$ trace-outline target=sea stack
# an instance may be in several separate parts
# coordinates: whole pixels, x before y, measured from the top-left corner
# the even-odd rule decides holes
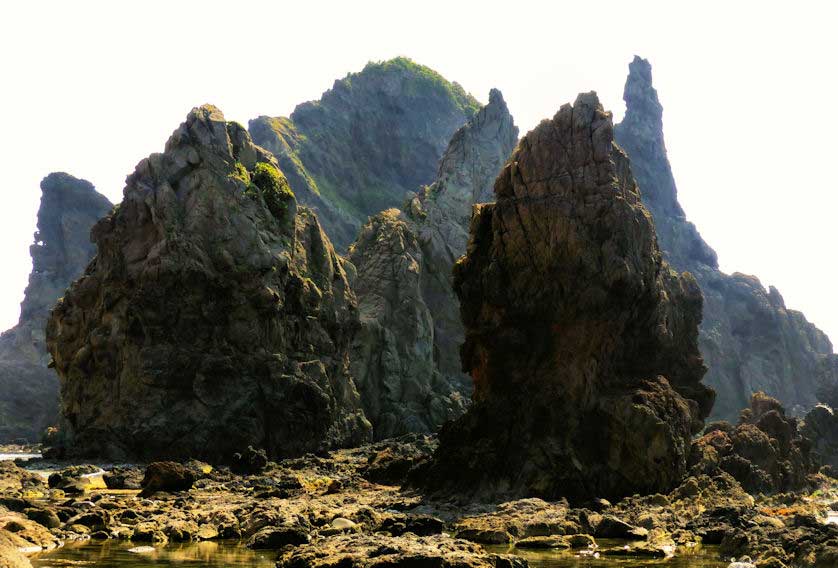
[[[198,458],[223,462],[249,446],[265,449],[271,457],[284,457],[364,442],[370,435],[349,370],[349,344],[358,325],[356,303],[347,281],[346,268],[310,211],[299,207],[272,154],[254,145],[244,127],[226,120],[218,109],[208,104],[192,111],[166,144],[165,152],[142,160],[127,181],[122,203],[92,229],[98,252],[84,276],[74,283],[52,311],[46,339],[61,381],[61,435],[68,454],[121,459]]]
[[[0,443],[21,440],[37,442],[46,428],[56,424],[58,417],[58,377],[47,366],[50,360],[45,343],[45,328],[50,309],[71,283],[82,274],[96,251],[90,237],[90,228],[112,208],[110,201],[96,191],[91,183],[62,172],[48,174],[41,182],[41,198],[33,244],[29,248],[32,259],[32,269],[24,295],[18,325],[0,335]]]
[[[713,404],[713,392],[700,382],[706,370],[697,346],[703,299],[693,276],[673,271],[660,255],[651,214],[644,208],[626,156],[613,140],[612,115],[604,111],[595,93],[586,93],[523,138],[494,184],[496,203],[476,206],[467,253],[455,267],[454,278],[466,333],[461,362],[474,381],[473,405],[462,418],[443,427],[439,449],[422,482],[431,489],[454,490],[476,496],[611,497],[671,490],[686,474],[691,435],[699,431]]]

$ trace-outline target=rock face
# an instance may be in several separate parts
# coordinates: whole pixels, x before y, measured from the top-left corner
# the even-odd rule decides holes
[[[626,157],[613,140],[611,114],[604,112],[595,94],[587,93],[524,136],[494,185],[496,203],[479,206],[472,221],[467,255],[455,266],[455,289],[459,297],[466,336],[461,362],[475,382],[473,405],[462,418],[443,427],[438,451],[423,478],[427,486],[469,493],[607,498],[672,489],[685,474],[691,434],[699,430],[713,403],[713,392],[700,383],[705,369],[697,347],[702,298],[693,277],[676,273],[661,259],[650,214],[644,209]]]
[[[802,434],[812,443],[812,453],[818,464],[830,466],[832,477],[838,476],[838,417],[830,406],[819,404],[809,411],[805,416],[801,430]]]
[[[226,122],[220,111],[209,105],[194,109],[167,142],[165,152],[141,161],[128,179],[122,204],[92,229],[99,252],[84,276],[73,284],[51,313],[46,339],[61,381],[62,436],[69,453],[147,459],[195,457],[222,462],[249,445],[264,449],[274,458],[363,442],[370,435],[349,370],[349,346],[358,324],[355,300],[347,282],[347,264],[337,255],[312,212],[298,206],[271,154],[255,145],[241,125]]]
[[[388,208],[401,206],[407,193],[433,180],[439,160],[452,134],[478,111],[480,104],[457,84],[449,82],[434,71],[405,58],[397,58],[389,61],[368,64],[363,70],[335,82],[332,89],[324,93],[321,99],[299,105],[288,119],[263,116],[250,121],[249,128],[255,142],[273,152],[300,202],[314,209],[328,234],[341,249],[349,246],[368,217]]]
[[[829,339],[799,312],[787,309],[779,292],[773,286],[766,291],[757,278],[738,273],[728,275],[719,271],[716,253],[706,244],[692,223],[688,222],[677,198],[677,190],[665,149],[662,125],[662,108],[652,84],[651,67],[647,60],[636,58],[631,64],[624,94],[627,108],[624,120],[615,127],[615,138],[628,155],[645,205],[653,215],[661,247],[668,261],[677,269],[691,272],[697,279],[704,295],[704,313],[700,337],[701,351],[709,369],[706,382],[718,392],[713,412],[716,417],[734,420],[740,408],[747,406],[753,392],[762,391],[779,399],[788,408],[797,412],[816,403],[819,370],[827,368],[824,358],[836,359]],[[829,380],[838,381],[838,373],[831,367]]]
[[[34,243],[30,248],[33,266],[25,293],[18,325],[0,335],[0,443],[22,438],[33,442],[38,440],[46,426],[58,423],[58,379],[54,372],[47,368],[49,361],[45,343],[45,328],[49,310],[73,280],[80,276],[96,251],[90,240],[90,230],[94,223],[106,215],[112,206],[108,199],[96,192],[92,184],[64,173],[51,173],[41,183],[42,194]]]
[[[455,261],[465,252],[472,207],[474,203],[493,199],[492,183],[517,142],[517,129],[500,92],[493,89],[488,104],[454,135],[442,159],[436,181],[408,200],[405,213],[392,208],[371,218],[351,247],[349,258],[358,270],[352,286],[358,297],[362,328],[354,343],[352,365],[367,417],[373,422],[376,439],[382,439],[412,432],[433,432],[447,420],[463,413],[470,391],[470,379],[461,372],[458,350],[464,335],[451,275]]]
[[[739,423],[734,427],[726,422],[714,423],[708,426],[703,437],[694,442],[690,459],[691,475],[718,475],[720,471],[725,471],[736,479],[746,491],[752,494],[799,490],[807,486],[809,475],[817,471],[816,463],[810,454],[811,442],[802,436],[798,419],[786,416],[783,408],[779,401],[759,391],[752,396],[750,406],[741,412]]]

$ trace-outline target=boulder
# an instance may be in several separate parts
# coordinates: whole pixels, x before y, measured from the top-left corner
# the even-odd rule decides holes
[[[168,141],[164,152],[142,160],[127,181],[122,203],[92,229],[98,253],[83,277],[74,282],[52,312],[47,329],[47,343],[61,381],[62,436],[69,455],[95,455],[108,458],[146,460],[195,458],[223,463],[247,445],[264,448],[270,457],[294,456],[364,442],[371,429],[363,414],[349,368],[349,347],[358,325],[356,302],[346,277],[350,266],[337,255],[312,212],[299,207],[271,153],[254,145],[246,131],[209,104],[193,110]]]
[[[169,461],[163,462],[154,462],[147,467],[141,483],[142,490],[140,496],[149,496],[159,491],[174,492],[186,491],[192,488],[195,478],[193,473],[186,467],[178,463]]]
[[[838,417],[830,406],[819,404],[814,407],[805,415],[801,429],[802,434],[812,445],[812,455],[819,465],[828,466],[833,477],[838,476]]]
[[[701,384],[705,369],[697,346],[702,297],[693,277],[670,269],[658,249],[652,218],[643,205],[626,156],[614,142],[611,115],[603,110],[595,94],[588,92],[525,135],[495,183],[496,203],[478,206],[472,220],[467,254],[455,265],[454,281],[466,333],[461,362],[474,381],[473,405],[463,417],[442,427],[440,446],[421,484],[431,489],[463,492],[470,495],[505,494],[586,499],[668,491],[686,475],[691,435],[700,431],[713,403],[713,391]]]

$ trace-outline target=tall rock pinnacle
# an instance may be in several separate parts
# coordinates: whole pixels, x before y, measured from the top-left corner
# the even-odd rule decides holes
[[[435,430],[445,421],[462,413],[470,390],[470,379],[461,372],[458,349],[464,335],[457,302],[453,291],[451,274],[454,263],[465,251],[473,203],[493,198],[491,191],[494,180],[517,141],[517,129],[500,92],[492,89],[488,104],[454,134],[441,160],[436,181],[407,202],[405,213],[392,209],[372,217],[350,249],[350,258],[359,273],[352,287],[358,296],[362,327],[353,351],[353,368],[367,415],[373,423],[376,437],[383,438],[410,432],[427,432]]]
[[[58,416],[58,380],[54,372],[47,368],[49,357],[46,349],[44,331],[49,311],[73,280],[80,276],[96,251],[90,239],[90,230],[94,223],[106,215],[112,206],[108,199],[96,192],[92,184],[65,173],[51,173],[41,182],[42,193],[34,242],[30,247],[33,266],[24,295],[18,325],[0,336],[0,442],[23,438],[33,442],[38,440],[45,427],[56,424]]]
[[[688,222],[677,199],[677,191],[664,144],[661,105],[652,83],[651,64],[636,56],[630,65],[624,93],[626,112],[624,120],[615,127],[615,139],[627,153],[645,205],[653,215],[661,248],[668,261],[677,269],[689,271],[696,277],[704,296],[704,312],[700,340],[701,351],[709,368],[706,382],[718,392],[713,413],[715,417],[734,419],[741,409],[748,406],[754,392],[762,391],[778,399],[796,414],[818,401],[817,390],[822,383],[838,381],[831,368],[824,360],[834,357],[829,339],[799,312],[787,309],[780,293],[775,289],[766,290],[756,277],[735,273],[729,276],[718,269],[717,255],[703,240],[693,224]]]
[[[271,153],[255,145],[242,126],[227,121],[218,109],[207,104],[192,111],[166,144],[165,152],[143,159],[128,179],[122,204],[92,229],[99,252],[85,275],[74,283],[52,311],[47,330],[47,343],[61,381],[62,436],[68,453],[117,459],[200,458],[224,462],[249,445],[264,448],[272,457],[284,457],[364,442],[370,433],[349,370],[349,346],[358,325],[356,302],[347,280],[347,264],[337,255],[312,212],[299,207]]]
[[[534,495],[546,497],[617,497],[638,492],[664,491],[674,486],[685,474],[691,434],[699,430],[712,404],[714,394],[700,383],[705,370],[697,346],[702,299],[693,277],[672,271],[659,252],[651,217],[643,206],[626,156],[613,142],[611,115],[603,110],[595,93],[586,93],[522,138],[494,185],[497,203],[481,205],[472,220],[467,254],[455,266],[455,283],[466,333],[461,362],[475,383],[473,404],[464,416],[442,428],[439,449],[425,479],[429,487],[486,495]]]

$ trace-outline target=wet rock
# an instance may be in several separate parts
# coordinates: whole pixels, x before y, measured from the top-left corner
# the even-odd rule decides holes
[[[625,155],[613,142],[611,118],[592,93],[583,95],[524,137],[495,183],[496,203],[479,206],[473,219],[467,255],[455,266],[455,285],[466,330],[466,341],[462,350],[463,368],[471,373],[475,386],[474,403],[464,417],[446,425],[440,435],[440,445],[424,483],[427,487],[471,494],[534,494],[548,497],[607,498],[672,489],[685,475],[691,434],[700,430],[713,402],[713,392],[700,383],[705,370],[696,344],[701,313],[701,295],[692,276],[677,274],[661,259],[650,214],[643,207]]]
[[[263,446],[270,457],[294,456],[364,442],[370,435],[348,367],[349,346],[358,324],[355,300],[347,279],[348,264],[337,255],[312,212],[299,207],[271,153],[254,145],[246,131],[209,104],[193,110],[168,141],[165,152],[142,160],[127,181],[122,204],[92,229],[98,255],[83,277],[73,283],[51,314],[46,339],[62,384],[62,429],[65,443],[70,454],[89,454],[118,459],[200,459],[225,463],[240,448]]]
[[[174,492],[187,491],[192,488],[195,479],[193,473],[182,465],[175,462],[166,461],[168,462],[157,462],[150,464],[147,468],[141,484],[142,489],[140,496],[144,497],[149,496],[159,491]]]
[[[390,485],[402,485],[408,478],[410,474],[420,466],[427,463],[437,446],[436,438],[418,435],[414,435],[383,442],[374,446],[374,450],[368,458],[368,463],[363,472],[364,477],[373,482]]]
[[[635,527],[616,517],[611,515],[604,515],[596,526],[594,536],[598,538],[610,538],[630,540],[645,540],[648,535],[648,531],[639,527]]]
[[[250,446],[243,452],[234,454],[230,466],[231,471],[240,474],[257,474],[263,471],[266,467],[268,463],[268,459],[264,449],[257,450],[252,447],[254,446]]]
[[[380,568],[400,566],[446,568],[526,568],[526,561],[515,556],[488,554],[478,545],[444,536],[420,537],[389,537],[381,535],[343,535],[314,542],[308,545],[295,548],[281,556],[277,564],[278,568],[324,568],[338,564],[344,568]]]
[[[799,406],[809,408],[819,400],[818,389],[824,382],[838,383],[838,359],[828,338],[801,313],[787,308],[779,291],[771,286],[767,291],[756,277],[738,273],[728,275],[719,270],[717,255],[702,238],[695,226],[689,222],[678,201],[676,185],[668,159],[663,134],[662,107],[652,83],[651,64],[636,56],[630,65],[624,93],[626,112],[623,121],[614,128],[615,139],[627,153],[645,205],[653,216],[661,251],[670,264],[678,270],[691,272],[696,278],[704,297],[703,318],[700,331],[700,349],[709,370],[704,383],[717,391],[717,401],[713,409],[713,416],[735,421],[739,410],[747,405],[753,392],[761,390],[778,399],[789,409]]]
[[[282,526],[278,527],[268,527],[261,530],[252,536],[246,545],[250,548],[257,549],[280,549],[288,545],[298,546],[309,542],[310,538],[308,532],[304,529],[300,527],[290,526]]]
[[[27,508],[22,511],[29,519],[34,521],[48,529],[56,528],[61,525],[61,521],[56,513],[48,509],[34,508]]]
[[[108,489],[119,490],[124,490],[129,489],[134,490],[142,488],[142,480],[144,473],[140,468],[133,467],[127,468],[116,467],[103,475],[103,481]]]
[[[0,335],[0,443],[22,438],[30,442],[39,442],[46,427],[58,424],[58,377],[48,366],[50,358],[46,347],[44,331],[49,311],[71,282],[83,273],[96,250],[90,240],[90,228],[111,209],[112,204],[88,182],[64,173],[52,173],[41,181],[41,199],[34,242],[29,248],[32,259],[32,268],[22,304],[18,325]]]

